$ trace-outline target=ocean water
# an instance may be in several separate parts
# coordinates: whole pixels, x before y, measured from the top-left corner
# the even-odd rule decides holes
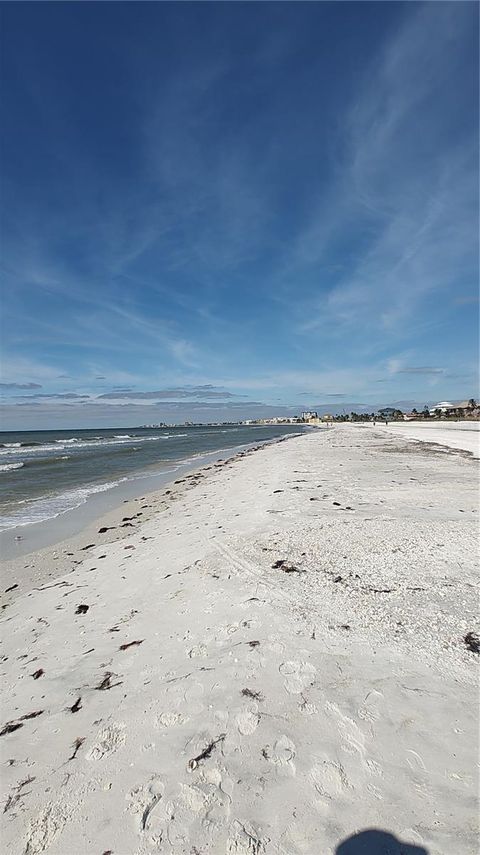
[[[81,505],[94,493],[106,491],[124,482],[150,474],[173,473],[183,463],[201,463],[203,455],[224,450],[228,452],[238,446],[271,440],[284,435],[302,432],[299,425],[274,426],[210,426],[124,429],[21,432],[14,433],[0,432],[0,530],[47,520]]]

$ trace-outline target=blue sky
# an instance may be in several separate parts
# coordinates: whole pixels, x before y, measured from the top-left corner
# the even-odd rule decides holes
[[[478,343],[478,45],[478,6],[473,3],[6,3],[2,4],[2,315],[4,428],[139,424],[149,422],[239,418],[322,405],[335,410],[476,396]]]

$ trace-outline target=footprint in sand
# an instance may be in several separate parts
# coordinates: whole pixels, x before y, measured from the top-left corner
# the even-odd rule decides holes
[[[314,666],[307,662],[303,661],[295,661],[291,660],[283,663],[279,666],[279,671],[285,678],[284,687],[287,692],[293,694],[300,694],[306,687],[312,683],[316,675],[316,670]]]
[[[270,838],[263,836],[261,832],[249,823],[243,824],[236,820],[232,824],[230,830],[230,835],[227,844],[226,855],[264,855],[267,846],[270,841]]]
[[[341,763],[328,760],[314,764],[308,775],[316,791],[323,797],[329,799],[334,799],[340,796],[342,792],[352,786],[349,781]]]
[[[367,695],[362,705],[358,710],[358,717],[372,724],[379,720],[381,717],[381,706],[384,699],[383,693],[376,690],[372,690]]]
[[[251,707],[240,712],[236,717],[236,723],[238,731],[244,736],[251,735],[256,729],[260,720],[256,705],[252,705]]]
[[[207,647],[203,644],[199,644],[186,651],[189,658],[203,657],[207,657]]]
[[[160,727],[167,728],[180,725],[185,723],[189,721],[188,717],[176,712],[163,712],[155,718],[154,725],[155,727],[160,728]]]
[[[341,747],[345,752],[352,754],[358,752],[363,760],[365,753],[365,739],[363,734],[357,724],[347,716],[343,714],[335,704],[328,702],[325,705],[325,712],[336,719],[337,725],[341,736],[343,740]]]
[[[296,753],[296,749],[295,745],[286,735],[282,735],[274,744],[273,747],[267,746],[262,750],[263,757],[271,763],[276,766],[278,774],[284,776],[294,776],[296,772],[294,760]]]
[[[27,834],[25,850],[24,851],[25,855],[37,855],[47,850],[61,832],[73,813],[73,809],[68,804],[56,803],[48,806],[44,811],[39,814],[31,821]]]
[[[95,743],[86,755],[88,760],[98,761],[118,750],[126,741],[125,725],[121,724],[111,724],[99,732]]]
[[[208,788],[207,797],[207,808],[205,817],[202,823],[204,827],[210,830],[219,828],[225,825],[229,821],[232,801],[232,795],[234,786],[233,781],[229,778],[223,778],[220,770],[216,768],[205,770],[204,777]]]
[[[199,713],[203,711],[204,705],[202,702],[204,691],[203,685],[199,683],[193,683],[184,691],[183,699],[187,706],[189,712],[195,713]]]
[[[127,796],[128,805],[131,812],[136,815],[140,826],[140,831],[144,832],[148,830],[152,812],[162,798],[164,791],[164,785],[161,779],[155,775],[148,782],[133,789]]]
[[[368,759],[366,762],[367,771],[373,776],[382,777],[383,775],[383,769],[379,763],[372,759]]]
[[[375,785],[371,784],[367,784],[366,788],[372,797],[378,800],[383,800],[383,796],[379,790]]]
[[[426,800],[431,800],[433,796],[431,788],[429,784],[429,774],[422,756],[412,749],[407,749],[406,754],[406,761],[413,775],[409,776],[414,789],[419,797]]]

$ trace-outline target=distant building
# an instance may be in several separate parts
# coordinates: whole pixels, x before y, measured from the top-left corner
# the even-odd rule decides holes
[[[309,422],[315,419],[318,419],[318,413],[315,411],[305,411],[307,412],[303,412],[301,417],[303,421],[308,422]]]
[[[441,401],[429,409],[429,414],[432,416],[436,416],[439,411],[442,415],[453,416],[459,418],[473,418],[477,419],[480,413],[479,404],[473,399],[457,402]]]
[[[430,415],[435,415],[437,410],[443,413],[447,413],[448,411],[456,409],[456,405],[452,403],[447,401],[443,401],[438,403],[429,409]]]

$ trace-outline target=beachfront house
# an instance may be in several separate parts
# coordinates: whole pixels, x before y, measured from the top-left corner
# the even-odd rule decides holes
[[[393,419],[399,411],[397,409],[390,407],[386,407],[378,410],[378,418],[385,420]]]
[[[480,415],[480,410],[477,402],[473,398],[468,400],[457,402],[441,401],[429,409],[430,416],[452,416],[456,418],[472,418],[477,419]]]
[[[438,411],[443,414],[447,413],[452,410],[454,410],[456,405],[452,403],[447,401],[443,401],[438,403],[429,409],[429,413],[433,416],[437,414],[437,410]]]
[[[310,425],[317,425],[321,424],[321,420],[318,415],[317,411],[306,411],[302,413],[301,418],[302,421]]]

